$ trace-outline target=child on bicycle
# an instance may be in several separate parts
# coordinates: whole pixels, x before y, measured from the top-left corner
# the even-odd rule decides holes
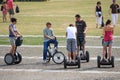
[[[11,46],[10,52],[12,55],[13,57],[14,55],[14,53],[16,46],[15,42],[17,37],[21,36],[21,35],[18,31],[16,27],[17,19],[15,18],[11,18],[11,22],[12,22],[9,26],[9,38]]]
[[[45,62],[46,64],[46,59],[47,55],[48,47],[50,43],[53,43],[55,48],[57,49],[58,47],[58,40],[57,42],[55,35],[54,37],[54,33],[51,27],[53,27],[50,25],[53,25],[49,22],[46,23],[46,28],[43,30],[44,42],[43,57],[44,64]]]
[[[73,54],[73,61],[72,62],[75,62],[76,60],[76,49],[77,51],[76,44],[76,36],[77,32],[76,27],[75,28],[73,24],[71,24],[67,27],[66,32],[67,44],[68,58],[68,62],[71,62],[71,55]]]
[[[107,46],[108,48],[108,59],[106,60],[110,61],[112,50],[113,36],[114,28],[112,24],[111,25],[111,20],[107,20],[106,23],[105,27],[103,27],[103,39],[104,37],[103,44],[103,49],[102,62],[106,62],[105,57]]]

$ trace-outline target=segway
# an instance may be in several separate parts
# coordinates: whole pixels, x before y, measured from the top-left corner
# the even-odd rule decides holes
[[[7,65],[18,64],[22,61],[22,57],[20,53],[18,52],[17,51],[17,47],[22,45],[23,40],[22,35],[21,37],[17,37],[16,42],[15,41],[16,47],[14,53],[14,57],[11,53],[7,53],[4,58],[4,60]]]
[[[89,51],[86,51],[84,56],[83,51],[83,49],[82,48],[83,44],[82,44],[84,40],[85,42],[84,37],[83,35],[79,35],[78,38],[80,40],[78,40],[80,44],[80,51],[79,52],[81,60],[88,62],[89,62],[89,56],[90,58]]]
[[[78,66],[79,69],[81,67],[80,60],[80,56],[78,54],[76,57],[76,61],[74,62],[70,61],[72,62],[68,62],[66,56],[64,59],[64,67],[66,70],[67,66]],[[72,52],[71,57],[72,61],[73,59],[73,52]],[[71,45],[72,47],[72,42]],[[72,51],[72,48],[71,50]]]
[[[101,60],[101,56],[98,56],[97,59],[97,67],[100,68],[102,64],[103,65],[112,65],[113,68],[114,66],[114,56],[111,56],[111,57],[110,61],[102,62]],[[107,60],[108,55],[107,54],[108,52],[106,48],[105,60],[106,58]],[[104,41],[104,40],[103,38],[102,41],[102,45]]]

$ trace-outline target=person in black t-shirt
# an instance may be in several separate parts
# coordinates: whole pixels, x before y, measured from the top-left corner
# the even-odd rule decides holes
[[[86,28],[87,26],[85,21],[80,19],[82,18],[81,17],[78,13],[75,17],[76,19],[75,23],[77,30],[77,54],[79,54],[80,46],[79,37],[83,37],[83,40],[81,45],[84,47],[82,47],[83,51],[83,55],[85,55],[85,44],[86,40],[85,42],[86,32]]]
[[[114,26],[115,27],[117,23],[118,19],[118,12],[119,6],[116,2],[116,0],[113,0],[113,4],[110,5],[110,11],[112,19],[112,23]]]

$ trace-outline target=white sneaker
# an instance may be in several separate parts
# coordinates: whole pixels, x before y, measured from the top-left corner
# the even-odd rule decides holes
[[[48,61],[44,60],[43,63],[46,64],[47,62]]]

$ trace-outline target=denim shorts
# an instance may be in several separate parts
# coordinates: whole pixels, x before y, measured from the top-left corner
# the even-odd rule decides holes
[[[67,39],[67,48],[68,52],[76,52],[77,48],[76,47],[76,40],[74,39]]]
[[[10,43],[11,45],[15,45],[15,41],[17,39],[14,37],[9,37]]]
[[[111,46],[113,43],[113,41],[104,41],[102,45],[105,46]]]

